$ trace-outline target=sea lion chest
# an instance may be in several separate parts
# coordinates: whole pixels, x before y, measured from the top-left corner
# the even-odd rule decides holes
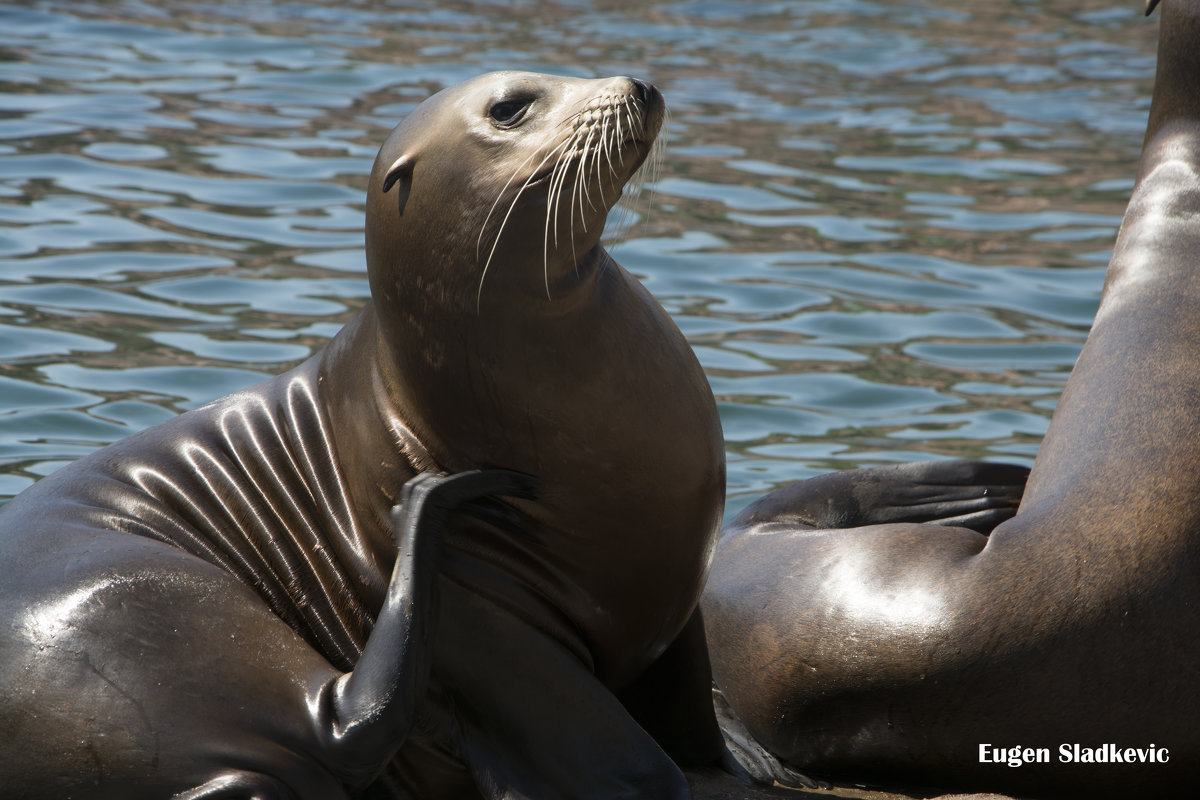
[[[441,420],[433,440],[457,439],[451,447],[430,446],[447,471],[500,466],[534,475],[542,487],[537,501],[519,503],[523,532],[490,537],[474,528],[449,537],[450,552],[470,552],[520,581],[524,591],[541,596],[573,626],[602,679],[620,685],[641,670],[674,638],[694,607],[707,572],[723,509],[724,481],[723,439],[712,391],[692,350],[672,320],[640,283],[608,258],[586,300],[548,306],[551,313],[511,317],[476,337],[470,357],[475,366],[447,396],[429,401],[434,408],[457,407],[454,419]],[[501,589],[484,587],[504,603]]]

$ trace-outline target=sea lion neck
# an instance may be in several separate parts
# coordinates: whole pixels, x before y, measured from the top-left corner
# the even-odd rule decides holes
[[[318,391],[328,408],[335,456],[344,471],[360,478],[347,486],[357,508],[368,509],[363,521],[374,530],[375,545],[383,552],[392,547],[389,516],[391,508],[398,502],[403,484],[420,471],[444,471],[423,444],[414,424],[404,415],[411,404],[401,390],[396,365],[380,342],[383,338],[374,308],[369,304],[340,331],[315,358],[318,362]]]
[[[576,269],[552,283],[550,299],[543,285],[524,287],[496,281],[479,299],[427,292],[416,298],[408,296],[388,309],[377,308],[374,300],[343,328],[320,355],[322,390],[337,409],[331,414],[338,449],[354,455],[357,473],[371,476],[352,491],[369,493],[379,514],[385,515],[405,480],[418,470],[454,471],[492,465],[480,451],[465,461],[453,454],[476,449],[473,444],[493,438],[483,424],[478,431],[470,420],[512,416],[490,391],[464,382],[458,368],[466,364],[494,382],[519,365],[525,370],[533,352],[560,338],[562,347],[578,347],[578,337],[599,324],[608,283],[620,268],[599,245],[579,261]],[[356,407],[339,407],[350,386],[355,387]]]
[[[549,298],[543,282],[532,285],[496,281],[477,298],[428,294],[403,300],[400,308],[367,307],[348,336],[371,340],[372,363],[356,365],[355,370],[369,370],[374,402],[408,422],[410,433],[420,440],[438,466],[451,471],[483,467],[475,458],[463,464],[450,455],[480,448],[478,460],[483,462],[496,426],[481,420],[509,418],[519,410],[495,395],[497,384],[507,385],[511,375],[540,362],[545,369],[562,369],[564,360],[576,361],[586,333],[601,325],[609,283],[618,268],[604,249],[596,246],[574,269],[549,283]],[[536,362],[536,354],[550,348],[561,355]]]

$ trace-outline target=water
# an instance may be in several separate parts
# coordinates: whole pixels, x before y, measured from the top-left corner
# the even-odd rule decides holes
[[[637,220],[613,251],[666,305],[696,348],[720,403],[728,446],[730,510],[776,485],[836,468],[951,456],[1030,463],[1097,305],[1102,274],[1132,181],[1152,83],[1156,20],[1144,21],[1134,0],[1058,2],[726,2],[378,3],[319,0],[238,3],[113,1],[0,5],[0,501],[81,454],[295,364],[319,348],[368,296],[361,249],[364,186],[374,153],[391,126],[431,91],[485,71],[511,67],[586,76],[629,74],[655,81],[672,108],[667,157],[646,218]]]

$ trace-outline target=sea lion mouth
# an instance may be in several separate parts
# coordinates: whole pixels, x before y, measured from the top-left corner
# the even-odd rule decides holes
[[[594,154],[585,150],[580,150],[564,154],[551,165],[544,168],[521,185],[525,190],[547,184],[557,172],[567,172],[565,180],[571,180],[570,167],[579,163],[583,159]],[[609,149],[609,155],[618,156],[621,162],[626,161],[630,155],[636,154],[637,159],[643,158],[649,151],[653,144],[637,137],[627,137]]]
[[[556,167],[551,167],[545,169],[540,173],[529,179],[524,185],[526,189],[540,186],[549,182],[555,171]]]

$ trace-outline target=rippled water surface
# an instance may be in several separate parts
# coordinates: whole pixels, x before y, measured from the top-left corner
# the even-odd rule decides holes
[[[586,76],[633,74],[656,82],[670,105],[669,148],[645,218],[637,221],[613,250],[618,260],[643,278],[695,345],[720,403],[728,445],[731,510],[775,485],[835,468],[948,455],[1030,463],[1096,308],[1102,274],[1132,181],[1152,80],[1156,20],[1144,20],[1135,1],[721,2],[402,3],[322,1],[221,3],[158,0],[151,2],[45,2],[0,7],[0,500],[85,452],[298,363],[321,346],[368,296],[362,251],[363,191],[373,155],[390,128],[430,92],[481,72],[508,67]]]

